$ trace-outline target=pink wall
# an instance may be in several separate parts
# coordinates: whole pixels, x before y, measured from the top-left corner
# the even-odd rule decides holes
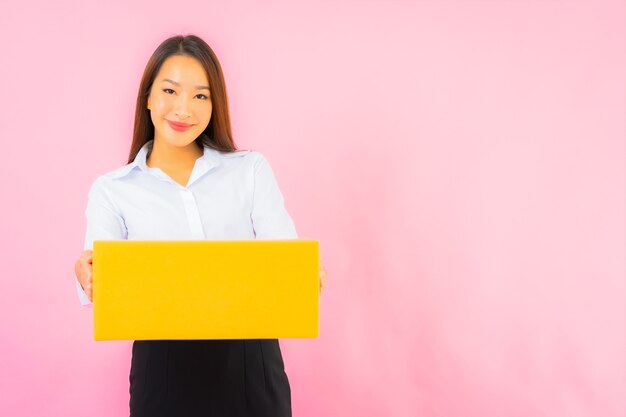
[[[319,239],[331,282],[322,297],[321,336],[318,340],[282,340],[287,371],[292,381],[294,417],[565,416],[613,417],[626,416],[626,224],[626,3],[622,1],[361,1],[183,2],[176,8],[169,2],[151,0],[142,2],[76,2],[2,3],[1,127],[2,253],[0,264],[0,416],[123,416],[128,412],[128,377],[131,342],[93,342],[91,309],[80,307],[73,282],[73,262],[82,249],[87,188],[96,176],[123,164],[128,154],[136,90],[147,58],[160,41],[175,33],[196,33],[208,41],[221,59],[229,89],[236,140],[241,147],[261,150],[272,164],[301,237]]]

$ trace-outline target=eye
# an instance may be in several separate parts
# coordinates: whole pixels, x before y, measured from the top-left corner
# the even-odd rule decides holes
[[[196,96],[203,96],[204,97],[203,100],[205,100],[209,98],[205,95],[203,94],[199,94]]]
[[[174,90],[168,88],[164,88],[166,89],[161,90],[167,93],[167,91],[172,91],[173,93]]]

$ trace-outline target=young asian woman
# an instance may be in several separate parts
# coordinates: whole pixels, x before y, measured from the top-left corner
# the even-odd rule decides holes
[[[297,238],[295,226],[284,205],[284,200],[269,162],[260,152],[238,150],[232,137],[224,77],[217,57],[205,41],[194,35],[169,37],[159,45],[148,61],[140,84],[135,115],[134,133],[127,165],[97,177],[89,190],[86,212],[87,222],[84,251],[75,265],[77,295],[84,306],[92,303],[92,252],[94,240],[115,239],[163,240]],[[291,416],[291,391],[277,338],[257,340],[139,340],[133,342],[130,375],[130,417],[186,416]],[[326,282],[326,272],[320,262],[320,291]]]

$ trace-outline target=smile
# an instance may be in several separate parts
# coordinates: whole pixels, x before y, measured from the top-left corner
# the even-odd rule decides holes
[[[169,120],[167,120],[167,121],[171,128],[177,131],[185,131],[192,127],[193,125],[185,123],[173,122]]]

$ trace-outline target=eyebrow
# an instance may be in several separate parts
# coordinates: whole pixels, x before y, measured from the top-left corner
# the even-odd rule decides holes
[[[177,86],[181,86],[180,85],[179,83],[175,81],[170,79],[165,78],[161,80],[164,81],[166,81],[171,83]],[[203,89],[210,90],[208,86],[196,85],[196,89]]]

